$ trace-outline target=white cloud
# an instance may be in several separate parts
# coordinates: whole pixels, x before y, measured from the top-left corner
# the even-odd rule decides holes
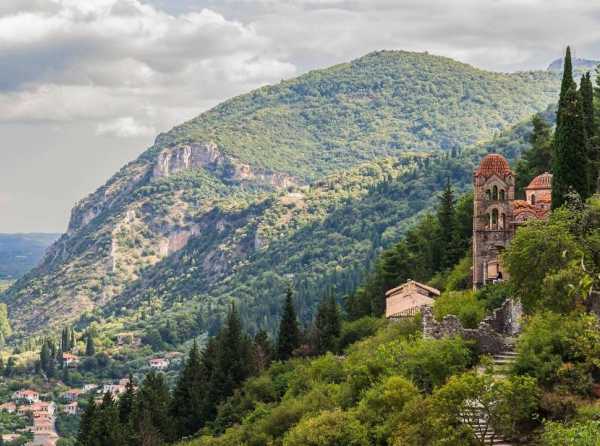
[[[146,126],[138,122],[132,117],[122,117],[106,122],[98,124],[95,132],[99,135],[111,135],[126,138],[155,135],[156,131],[153,127]]]

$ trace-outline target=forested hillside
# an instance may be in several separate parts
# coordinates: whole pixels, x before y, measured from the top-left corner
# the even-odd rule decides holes
[[[130,308],[142,304],[145,325],[159,327],[164,323],[158,315],[183,314],[182,303],[194,310],[202,331],[219,325],[229,300],[238,300],[249,325],[271,329],[277,311],[268,290],[279,291],[287,279],[297,282],[305,318],[309,318],[323,292],[334,282],[342,292],[351,291],[380,248],[395,242],[416,213],[428,207],[448,176],[461,188],[469,182],[475,143],[491,138],[494,146],[505,147],[510,158],[519,153],[522,135],[502,132],[555,101],[559,75],[551,72],[504,74],[486,72],[448,59],[421,53],[377,52],[348,63],[315,72],[234,98],[157,138],[155,145],[74,208],[68,232],[52,247],[43,264],[18,282],[1,298],[7,303],[17,335],[54,329],[64,321],[75,321],[84,313],[83,324],[116,316],[126,324],[138,324],[140,314]]]

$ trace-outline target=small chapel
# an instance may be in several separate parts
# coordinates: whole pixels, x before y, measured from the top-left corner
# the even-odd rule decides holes
[[[552,175],[546,172],[534,178],[525,189],[525,200],[515,200],[515,177],[507,160],[500,154],[488,154],[481,161],[473,176],[474,200],[473,227],[473,286],[476,290],[489,283],[497,282],[507,278],[507,273],[502,267],[501,254],[513,237],[518,226],[531,219],[546,219],[550,213],[552,190]]]

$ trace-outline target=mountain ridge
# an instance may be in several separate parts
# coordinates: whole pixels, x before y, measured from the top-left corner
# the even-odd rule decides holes
[[[551,104],[559,87],[556,73],[530,72],[511,74],[490,73],[449,59],[420,53],[396,52],[375,52],[348,63],[314,72],[234,98],[157,137],[155,144],[136,159],[125,166],[104,185],[78,203],[73,210],[67,233],[50,249],[43,263],[2,295],[20,334],[52,330],[62,323],[75,321],[83,314],[110,317],[101,309],[110,307],[134,283],[143,278],[144,272],[180,251],[207,231],[217,233],[231,222],[210,218],[220,207],[250,209],[270,195],[289,189],[294,193],[303,193],[302,187],[315,187],[329,175],[354,175],[353,169],[362,164],[390,158],[401,160],[405,154],[444,156],[489,138]],[[324,212],[318,204],[298,214],[298,231],[305,230],[311,211]],[[357,233],[350,240],[377,246]],[[372,235],[379,237],[387,230],[398,230],[381,226]],[[334,208],[346,197],[340,192],[331,204]],[[411,215],[403,214],[395,224],[398,228]],[[306,308],[309,313],[315,296],[304,296],[310,303]],[[260,252],[260,238],[251,249]],[[279,222],[267,222],[268,232]],[[302,250],[300,241],[289,246]],[[213,266],[209,258],[208,267],[219,267],[218,258]],[[200,274],[209,279],[210,268]],[[142,293],[152,296],[152,290],[142,289]],[[323,230],[322,238],[334,234]],[[244,263],[244,255],[233,260]],[[407,206],[402,202],[388,206]],[[234,252],[242,246],[231,245]],[[52,303],[53,312],[45,310]],[[368,256],[360,258],[368,263]]]

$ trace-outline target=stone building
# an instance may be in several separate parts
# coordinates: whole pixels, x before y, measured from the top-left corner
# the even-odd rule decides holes
[[[412,280],[408,280],[407,282],[386,292],[386,318],[394,318],[411,317],[419,313],[422,307],[431,307],[436,298],[440,295],[440,291],[436,289]]]
[[[502,156],[498,154],[489,154],[483,158],[473,177],[474,192],[473,239],[473,285],[476,289],[488,283],[498,281],[508,277],[502,266],[501,255],[514,235],[518,226],[530,219],[543,219],[547,218],[551,205],[551,189],[552,175],[548,173],[543,173],[532,180],[525,190],[526,200],[515,200],[515,176],[510,168],[508,161]]]

